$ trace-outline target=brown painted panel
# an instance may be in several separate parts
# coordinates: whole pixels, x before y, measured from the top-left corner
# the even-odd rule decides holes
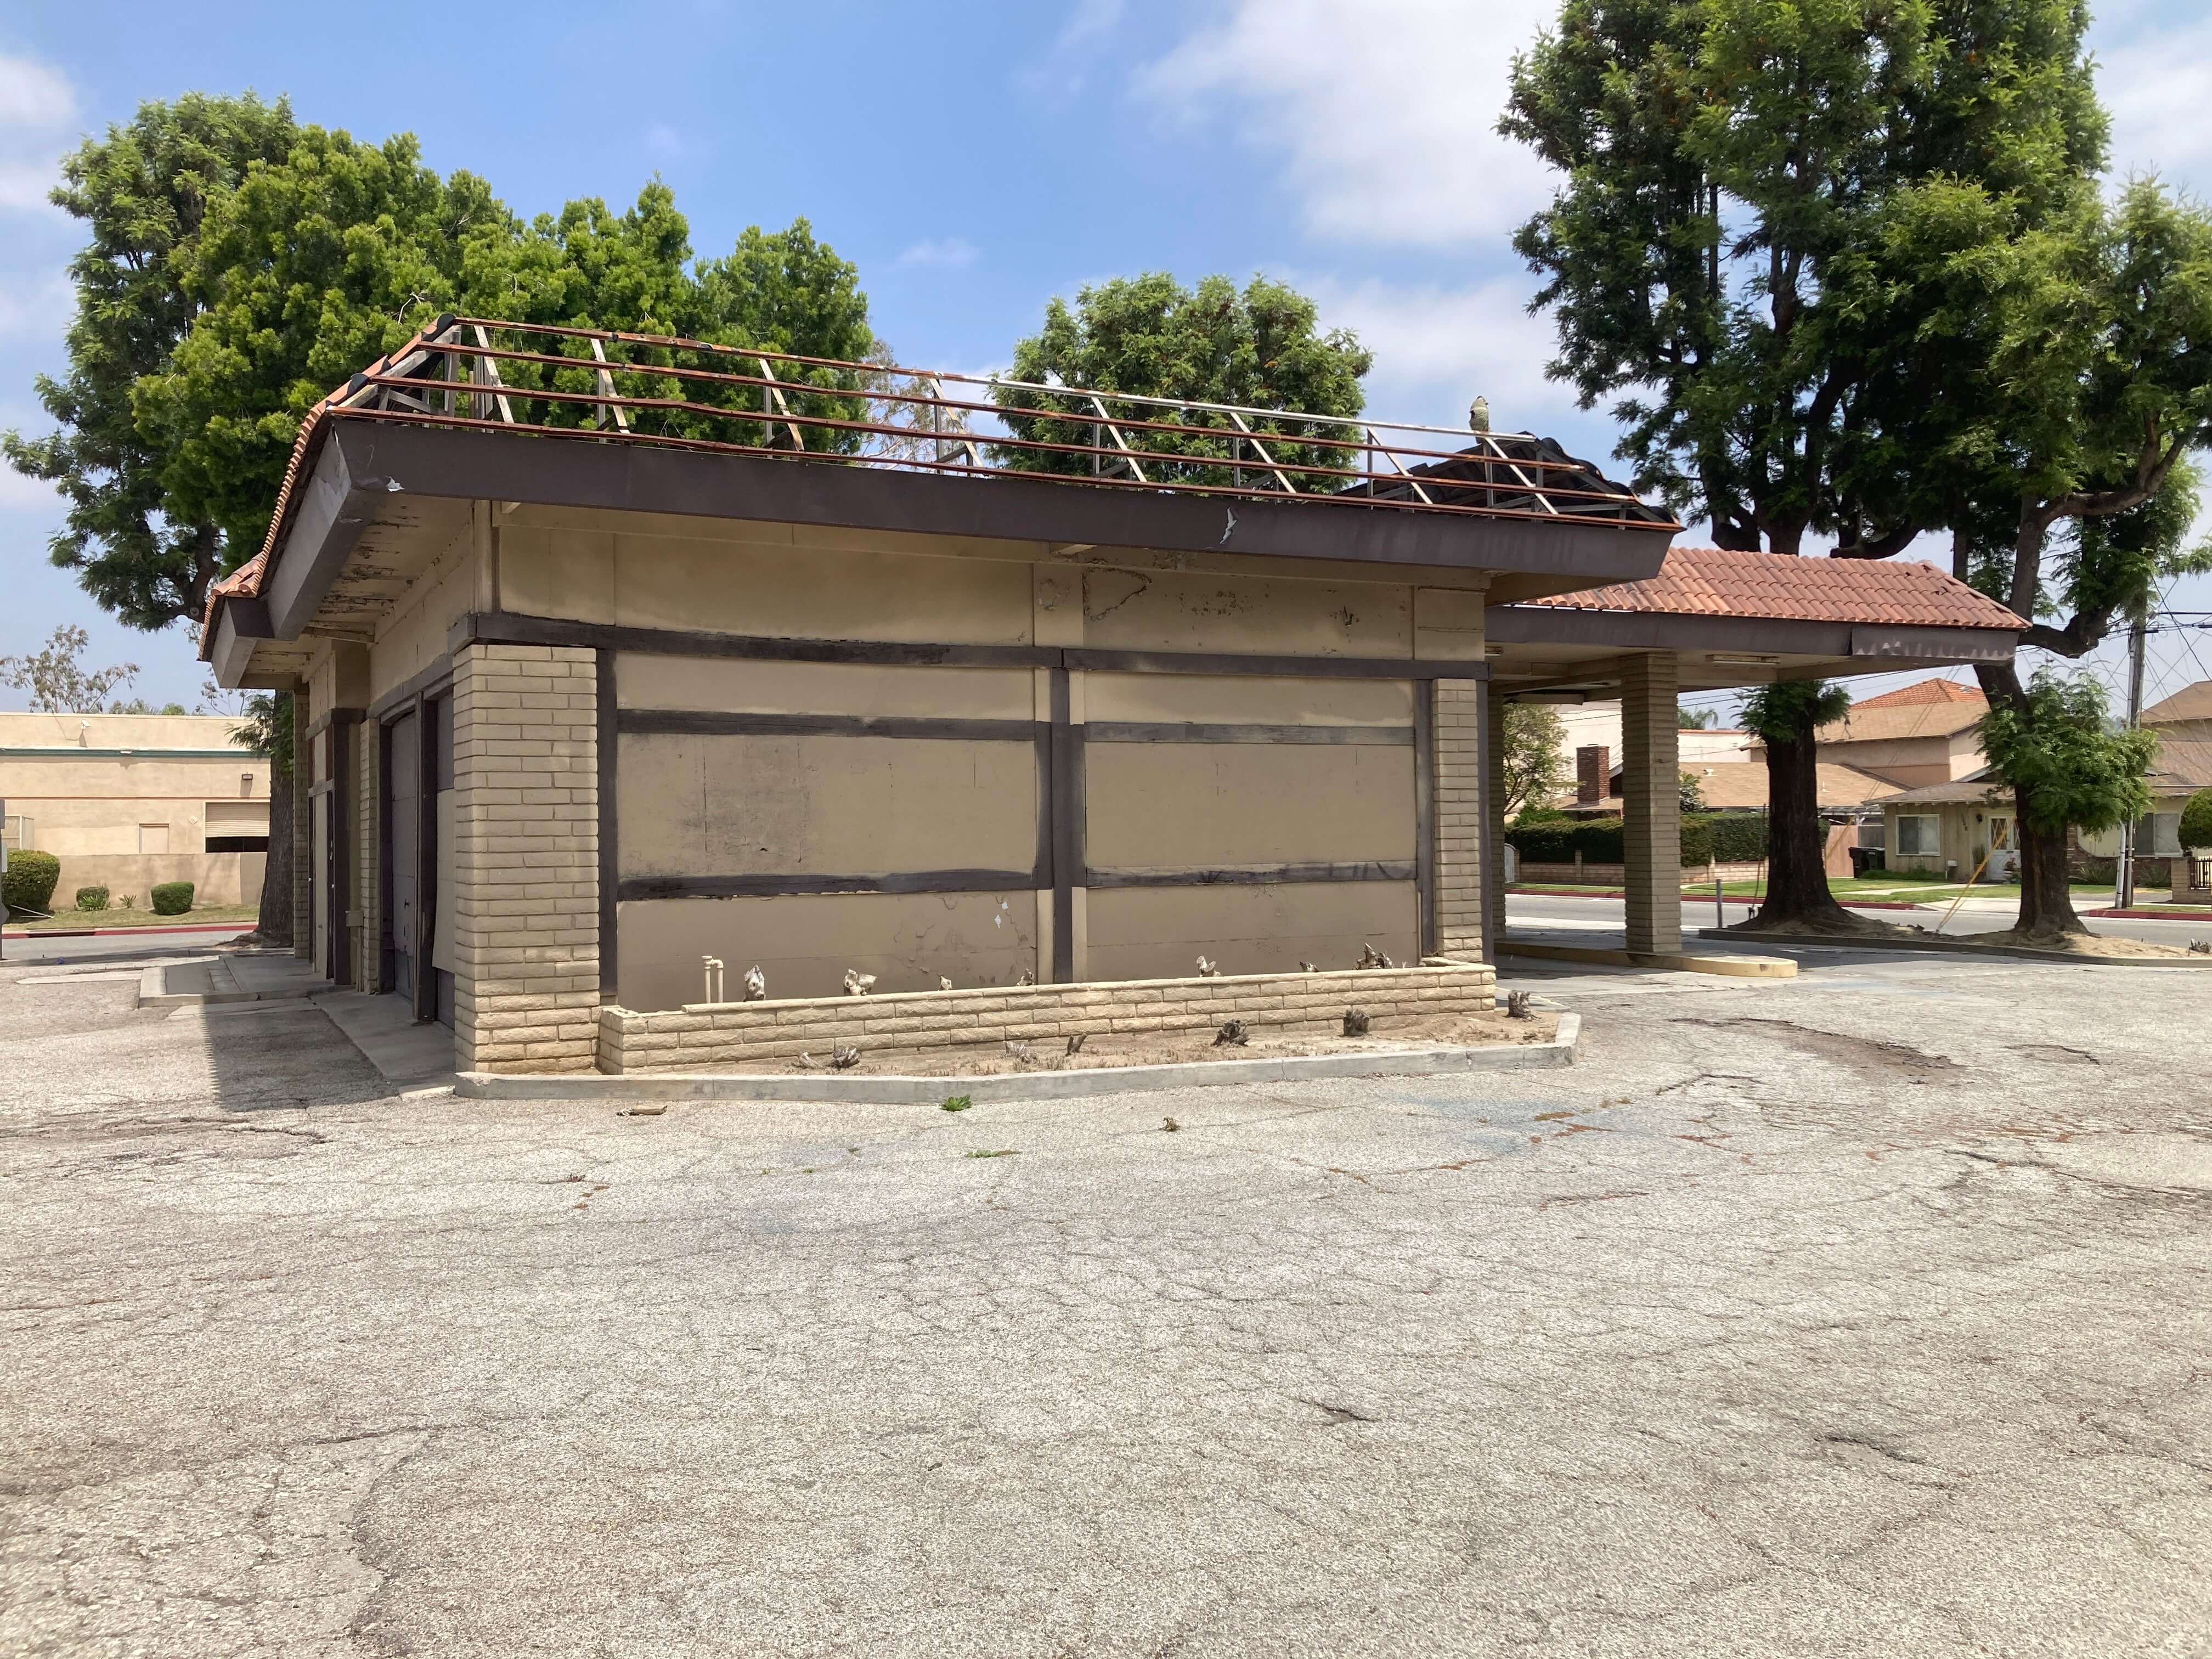
[[[1087,863],[1092,867],[1121,869],[1409,860],[1416,854],[1414,757],[1410,746],[1100,744],[1087,746]]]
[[[1409,681],[1088,672],[1085,676],[1084,719],[1103,722],[1160,722],[1316,724],[1353,726],[1406,726],[1413,721],[1413,692]]]
[[[1038,786],[1034,744],[833,736],[744,736],[623,733],[619,741],[618,794],[622,877],[791,873],[866,874],[952,868],[1030,869],[1036,857]]]
[[[1413,641],[1412,588],[1407,586],[1273,580],[1193,572],[1091,569],[1084,576],[1085,644],[1087,647],[1372,657],[1410,656]]]
[[[683,657],[625,652],[617,658],[623,708],[985,719],[1030,720],[1034,714],[1033,670],[988,668],[800,663]]]
[[[1416,900],[1414,883],[1361,883],[1161,890],[1091,890],[1087,897],[1086,980],[1101,981],[1188,976],[1202,953],[1227,975],[1295,971],[1302,960],[1334,969],[1355,965],[1363,944],[1371,944],[1401,963],[1414,959]]]
[[[839,994],[847,969],[877,975],[879,992],[935,990],[942,974],[962,988],[1012,983],[1022,972],[1036,973],[1036,903],[1032,891],[905,896],[857,895],[625,902],[619,908],[623,1006],[641,1011],[672,1008],[702,1000],[702,956],[713,955],[725,962],[726,996],[740,997],[746,969],[761,964],[771,999]]]

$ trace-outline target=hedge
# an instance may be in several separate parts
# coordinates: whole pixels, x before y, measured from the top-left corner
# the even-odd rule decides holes
[[[77,888],[75,896],[75,908],[81,912],[93,912],[104,911],[109,907],[110,890],[103,884]]]
[[[48,912],[61,867],[58,858],[51,854],[33,849],[9,852],[5,876],[0,878],[0,902],[8,912]]]
[[[191,909],[195,884],[188,880],[155,884],[151,890],[151,907],[157,915],[172,915],[185,914]]]
[[[1518,823],[1506,830],[1506,840],[1526,862],[1565,864],[1573,862],[1578,851],[1586,864],[1619,864],[1626,861],[1623,820],[1608,817],[1565,823]],[[1680,859],[1686,869],[1708,862],[1751,862],[1766,858],[1766,821],[1765,813],[1683,815],[1680,821]]]

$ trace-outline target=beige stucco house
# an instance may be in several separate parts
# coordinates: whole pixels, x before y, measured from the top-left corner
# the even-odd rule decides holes
[[[106,885],[118,907],[128,895],[144,908],[154,884],[182,879],[195,883],[195,905],[252,904],[259,899],[269,832],[268,758],[235,740],[236,720],[223,716],[0,713],[0,798],[5,800],[5,844],[53,853],[61,863],[54,902],[66,908],[79,888]]]
[[[1680,690],[1759,674],[1863,672],[2008,650],[2018,621],[1929,568],[1863,615],[1700,620],[1680,649],[1641,636],[1668,623],[1665,583],[1637,598],[1624,642],[1609,618],[1542,609],[1554,597],[1662,576],[1675,524],[1545,440],[1156,402],[1042,386],[1013,390],[1053,418],[1009,431],[993,407],[1008,386],[657,339],[441,319],[313,412],[263,553],[216,591],[202,643],[221,683],[292,691],[302,741],[297,857],[301,938],[326,974],[451,1022],[465,1068],[659,1070],[799,1057],[842,1031],[909,1042],[1068,1029],[1093,1019],[1334,1021],[1352,993],[1370,1010],[1489,1006],[1498,922],[1493,686],[1623,702],[1634,941],[1677,940],[1674,709]],[[1765,560],[1766,589],[1803,580],[1822,561]],[[746,1002],[743,976],[757,963],[769,1000]]]
[[[1979,867],[1984,881],[2004,881],[2016,860],[2015,813],[2009,791],[1984,771],[1973,778],[1903,792],[1883,800],[1888,869],[1933,872],[1969,880]],[[2182,807],[2192,793],[2212,786],[2212,743],[2177,741],[2162,737],[2148,777],[2154,808],[2136,827],[2138,882],[2172,886],[2179,896],[2190,895],[2194,872],[2178,834]],[[2112,861],[2122,852],[2119,831],[2116,830],[2077,836],[2080,852],[2088,859]]]

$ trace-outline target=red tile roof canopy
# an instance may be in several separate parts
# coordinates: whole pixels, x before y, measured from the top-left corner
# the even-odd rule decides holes
[[[1853,710],[1950,704],[1986,706],[1986,697],[1978,689],[1968,687],[1949,679],[1935,677],[1881,695],[1855,701]]]
[[[1670,548],[1658,576],[1521,603],[1529,608],[1904,626],[2022,630],[2028,625],[2009,610],[1935,566],[1925,562],[1844,560],[1678,546]]]

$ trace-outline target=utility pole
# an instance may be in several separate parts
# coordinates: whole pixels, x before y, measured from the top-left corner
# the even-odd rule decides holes
[[[2126,725],[2130,732],[2141,726],[2148,624],[2148,606],[2135,615],[2130,629],[2130,665]],[[2121,825],[2119,864],[2116,878],[2115,909],[2132,908],[2135,899],[2135,862],[2136,824],[2130,819]]]

